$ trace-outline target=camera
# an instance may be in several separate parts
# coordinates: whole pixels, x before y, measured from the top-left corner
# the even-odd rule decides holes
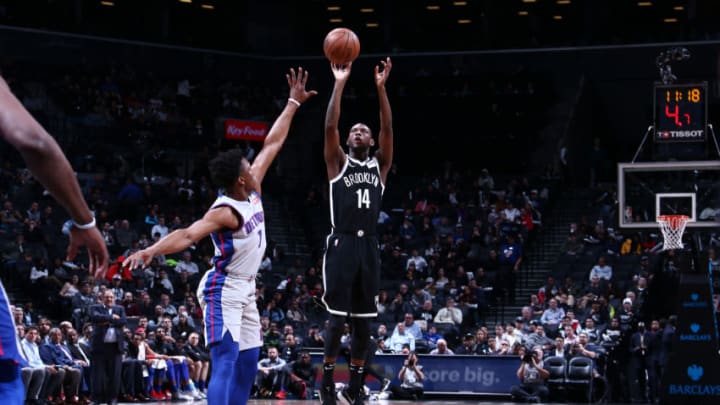
[[[532,363],[533,359],[533,353],[531,352],[525,354],[522,359],[523,362]]]
[[[411,360],[408,360],[408,366],[412,367],[413,365],[414,367],[415,361],[413,359],[409,359]]]

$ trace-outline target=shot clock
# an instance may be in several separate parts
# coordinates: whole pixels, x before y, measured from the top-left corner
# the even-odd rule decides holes
[[[654,114],[655,142],[674,142],[705,141],[707,129],[707,105],[706,100],[707,82],[691,84],[672,84],[668,85],[656,84],[654,88]]]

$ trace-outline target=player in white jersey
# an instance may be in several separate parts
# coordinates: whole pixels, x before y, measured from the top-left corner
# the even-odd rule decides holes
[[[200,283],[198,294],[204,312],[206,340],[211,352],[212,368],[211,382],[208,388],[208,404],[245,404],[249,398],[251,386],[257,371],[257,361],[262,343],[258,310],[255,301],[255,276],[259,268],[266,246],[266,238],[261,193],[261,183],[269,167],[281,148],[287,136],[292,119],[300,105],[317,92],[304,89],[309,74],[300,67],[297,74],[291,69],[287,76],[290,92],[286,106],[271,128],[261,149],[251,166],[238,149],[222,153],[209,164],[213,183],[224,189],[224,195],[218,198],[204,216],[187,228],[176,230],[153,245],[128,257],[122,265],[132,268],[148,266],[154,256],[182,251],[206,236],[210,236],[215,246],[214,268],[207,272]]]

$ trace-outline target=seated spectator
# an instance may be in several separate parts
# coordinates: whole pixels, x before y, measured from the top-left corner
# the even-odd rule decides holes
[[[508,341],[511,347],[517,344],[522,345],[523,343],[524,336],[519,330],[515,328],[515,326],[512,322],[508,322],[505,327],[505,331],[502,335],[502,339]]]
[[[544,327],[541,325],[536,325],[534,333],[527,336],[524,342],[524,346],[529,349],[535,347],[540,347],[544,350],[550,350],[553,345],[553,341],[545,335],[544,331]]]
[[[455,349],[455,354],[462,355],[472,355],[476,354],[476,347],[475,336],[471,333],[467,333],[463,338],[462,344]]]
[[[287,369],[288,381],[286,386],[288,391],[300,399],[308,399],[308,386],[311,392],[315,384],[315,379],[318,371],[316,366],[312,366],[310,354],[304,350],[299,355],[298,359],[288,364]]]
[[[40,346],[40,355],[43,361],[47,365],[51,365],[58,369],[64,369],[63,392],[72,402],[79,403],[79,391],[82,374],[80,366],[75,363],[69,350],[62,342],[62,334],[59,328],[53,328],[49,331],[50,343]],[[48,392],[49,395],[59,396],[60,392]]]
[[[454,355],[454,352],[450,349],[449,349],[447,345],[447,341],[444,339],[439,339],[437,342],[437,347],[428,354],[433,355]]]
[[[558,326],[565,315],[565,313],[562,308],[559,308],[557,300],[553,298],[549,302],[549,306],[543,313],[540,319],[541,324],[549,331],[553,331],[554,334],[558,330]]]
[[[570,355],[565,345],[563,337],[557,336],[554,341],[554,346],[548,352],[547,357],[561,357],[569,359]]]
[[[511,394],[515,400],[527,402],[545,402],[550,393],[544,381],[549,377],[550,373],[543,368],[543,353],[541,348],[533,348],[531,352],[523,356],[520,366],[516,373],[517,377],[521,381],[521,385],[516,385],[511,388]]]
[[[200,344],[200,338],[198,332],[192,332],[189,336],[187,344],[185,347],[184,354],[191,362],[194,362],[193,373],[190,378],[197,383],[197,388],[201,393],[205,393],[206,391],[208,376],[210,365],[210,355],[207,349]]]
[[[317,347],[319,348],[324,347],[324,343],[325,341],[322,335],[319,330],[319,325],[313,323],[308,330],[307,340],[305,338],[305,345],[308,347]]]
[[[420,325],[415,321],[412,313],[406,313],[404,316],[404,321],[402,322],[405,327],[405,332],[410,334],[416,339],[423,339],[423,334]],[[397,325],[393,332],[394,335],[397,331]]]
[[[48,399],[48,394],[56,391],[61,385],[64,379],[65,370],[52,365],[46,365],[41,359],[37,342],[39,336],[37,327],[31,325],[26,328],[24,339],[23,337],[20,342],[20,352],[27,364],[21,371],[26,393],[26,401],[42,404]]]
[[[385,346],[391,350],[395,353],[401,353],[403,345],[408,344],[411,351],[415,350],[415,336],[406,331],[405,322],[399,322],[396,327],[394,333],[385,341]]]
[[[420,310],[416,312],[416,316],[414,318],[418,320],[415,322],[423,322],[427,328],[428,324],[433,322],[436,312],[433,307],[433,303],[431,299],[427,299],[423,304]]]
[[[564,338],[564,342],[566,346],[571,346],[578,342],[579,340],[578,336],[575,334],[575,330],[571,327],[567,326],[564,330],[562,335]]]
[[[457,336],[459,332],[460,325],[462,325],[463,317],[461,310],[455,307],[455,300],[452,298],[446,298],[446,306],[440,309],[435,316],[434,322],[438,328],[442,328],[445,332],[444,335],[451,333]]]
[[[610,281],[612,278],[612,267],[606,264],[606,259],[603,255],[598,258],[598,262],[591,270],[589,276],[589,280],[592,280],[593,276],[597,276],[599,278],[603,280]]]
[[[276,347],[269,347],[267,353],[268,357],[259,361],[257,366],[258,370],[253,387],[253,392],[260,398],[274,398],[280,392],[282,383],[284,378],[283,374],[286,364],[286,362],[278,356],[278,351]]]
[[[428,346],[431,350],[437,347],[437,341],[443,338],[443,336],[437,332],[437,328],[434,324],[430,324],[427,329],[426,333],[423,335],[423,339],[427,342]]]
[[[487,333],[483,328],[478,328],[475,334],[476,339],[475,354],[482,355],[487,355],[491,354],[491,350],[489,345],[489,341]]]
[[[538,295],[534,294],[532,294],[530,298],[530,307],[532,314],[533,317],[540,317],[544,311],[545,310],[545,306],[541,303],[538,297]]]
[[[178,262],[174,270],[179,274],[185,272],[190,275],[194,275],[199,273],[199,268],[197,264],[192,261],[192,253],[186,250],[183,254],[182,261]]]
[[[600,331],[596,328],[594,319],[592,317],[588,317],[585,321],[585,327],[581,329],[580,336],[584,333],[587,337],[589,342],[595,344],[599,343],[600,337]]]
[[[584,245],[580,240],[578,240],[577,234],[573,232],[569,234],[568,238],[563,247],[562,250],[565,255],[574,256],[582,252]]]

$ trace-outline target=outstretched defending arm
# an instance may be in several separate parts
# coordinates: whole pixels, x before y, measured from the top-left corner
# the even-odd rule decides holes
[[[341,168],[345,162],[345,155],[340,145],[340,139],[338,127],[339,123],[340,109],[341,100],[343,92],[351,71],[352,63],[346,65],[341,65],[331,64],[331,68],[335,79],[333,90],[327,109],[325,121],[325,138],[324,155],[327,167],[328,179],[334,179],[339,173]]]
[[[392,165],[393,155],[393,140],[392,113],[385,86],[392,67],[391,59],[388,56],[385,61],[381,61],[382,67],[382,72],[379,66],[376,65],[374,73],[378,93],[380,110],[380,120],[379,147],[375,154],[380,166],[380,172],[383,183],[386,183],[387,175]]]
[[[55,140],[47,132],[30,114],[13,94],[4,80],[0,77],[0,136],[18,150],[30,170],[37,179],[69,214],[75,224],[88,226],[82,228],[75,226],[71,227],[70,240],[67,256],[68,260],[73,260],[80,246],[86,246],[89,254],[89,269],[91,273],[100,278],[104,276],[108,261],[108,253],[103,239],[94,223],[94,219],[83,197],[73,169]]]
[[[286,75],[290,90],[288,102],[280,115],[276,120],[270,130],[262,148],[252,165],[251,172],[260,187],[270,165],[281,149],[287,137],[292,120],[299,106],[318,92],[314,91],[306,91],[305,87],[308,77],[308,72],[303,70],[300,66],[296,75],[295,69],[290,69],[290,73]],[[257,190],[260,194],[262,190]]]

